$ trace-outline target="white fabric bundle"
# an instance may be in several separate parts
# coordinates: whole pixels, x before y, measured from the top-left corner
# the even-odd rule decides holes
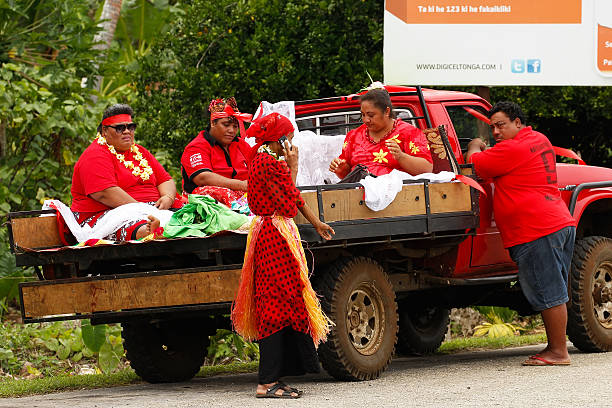
[[[87,225],[81,227],[78,223],[69,207],[58,200],[45,200],[42,209],[52,209],[53,203],[62,216],[66,224],[79,243],[91,239],[102,239],[110,235],[128,223],[134,221],[146,220],[149,214],[159,219],[162,227],[166,225],[173,213],[168,210],[161,210],[151,205],[144,203],[131,203],[119,206],[111,210],[99,219],[94,227]],[[46,216],[53,216],[51,214]]]
[[[375,177],[368,176],[359,182],[364,186],[365,194],[365,203],[372,211],[379,211],[385,209],[395,198],[403,186],[403,180],[419,180],[426,179],[432,182],[450,182],[455,178],[455,174],[451,172],[446,171],[435,174],[433,173],[425,173],[414,176],[404,172],[394,169],[391,173]]]

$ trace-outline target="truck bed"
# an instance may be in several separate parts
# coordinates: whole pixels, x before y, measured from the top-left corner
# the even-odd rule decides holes
[[[229,251],[243,253],[246,242],[245,234],[222,233],[209,237],[180,238],[139,243],[130,242],[90,247],[67,247],[60,244],[54,217],[40,217],[42,211],[10,213],[8,226],[11,245],[16,257],[17,265],[43,267],[40,281],[20,284],[23,317],[26,322],[88,318],[94,317],[110,319],[119,314],[124,317],[131,314],[171,311],[177,307],[199,310],[213,308],[228,309],[237,288],[241,267],[240,263],[224,264],[223,252]],[[336,233],[332,240],[324,242],[301,215],[295,217],[302,238],[312,250],[411,240],[431,240],[448,237],[468,237],[478,225],[478,201],[476,192],[465,184],[456,182],[432,183],[425,180],[407,183],[391,204],[386,209],[376,212],[366,207],[359,183],[303,187],[302,197],[317,216],[332,226]],[[159,256],[195,256],[204,263],[194,268],[160,266],[133,273],[89,273],[89,266],[95,263],[109,265],[118,262],[143,265]],[[68,268],[71,272],[60,279],[53,273],[44,273],[54,268]]]

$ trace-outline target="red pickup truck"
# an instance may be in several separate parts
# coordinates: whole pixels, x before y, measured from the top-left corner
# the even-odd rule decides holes
[[[389,207],[376,213],[365,206],[363,192],[360,184],[324,184],[300,187],[305,200],[320,218],[334,227],[336,234],[331,241],[322,242],[312,227],[298,215],[296,221],[312,255],[313,281],[328,316],[336,323],[327,341],[318,348],[323,367],[337,379],[360,380],[377,378],[390,363],[396,347],[418,353],[433,352],[443,341],[449,322],[449,308],[473,305],[505,305],[525,314],[534,314],[517,285],[516,267],[503,247],[491,209],[492,187],[483,183],[486,196],[459,182],[431,183],[427,180],[409,180]],[[54,217],[38,217],[41,211],[9,214],[9,234],[18,265],[35,266],[41,281],[21,284],[22,314],[25,322],[89,318],[94,323],[121,322],[128,358],[138,375],[150,382],[179,381],[191,378],[201,366],[209,336],[227,316],[238,282],[246,237],[239,235],[222,235],[206,238],[187,238],[76,249],[63,247],[57,235]],[[577,239],[571,273],[568,335],[575,346],[584,351],[606,351],[612,349],[612,244],[609,227],[612,221],[612,169],[561,163],[557,165],[559,186],[573,216],[578,220]],[[491,105],[475,94],[408,87],[388,87],[398,116],[425,130],[434,158],[434,170],[446,170],[474,178],[471,166],[465,164],[462,157],[468,142],[476,136],[491,140],[484,114]],[[359,102],[356,95],[295,102],[297,126],[321,136],[343,134],[360,124]]]

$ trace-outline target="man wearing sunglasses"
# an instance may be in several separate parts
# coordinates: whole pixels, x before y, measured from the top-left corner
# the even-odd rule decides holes
[[[105,110],[102,121],[98,127],[98,133],[90,145],[83,153],[75,165],[71,190],[73,199],[71,208],[81,226],[87,224],[92,227],[111,209],[130,203],[148,203],[160,210],[167,210],[175,203],[176,187],[171,177],[149,151],[134,142],[134,135],[137,124],[132,121],[133,111],[129,105],[117,104],[109,107]],[[117,241],[139,239],[153,232],[159,225],[159,220],[141,218],[130,221],[105,239]]]

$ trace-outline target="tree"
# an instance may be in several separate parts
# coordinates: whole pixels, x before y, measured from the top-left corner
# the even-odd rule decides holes
[[[0,121],[3,125],[6,139],[5,156],[0,159],[0,213],[11,210],[40,208],[41,200],[48,197],[67,199],[69,192],[71,174],[76,152],[82,151],[86,143],[95,136],[95,129],[103,106],[90,104],[91,89],[81,87],[82,78],[92,78],[99,71],[94,63],[99,57],[99,53],[92,48],[97,27],[90,14],[95,8],[92,1],[70,0],[47,2],[31,0],[18,2],[4,2],[0,11],[1,19],[0,42],[10,51],[0,56]]]
[[[382,75],[382,27],[383,1],[337,0],[220,0],[215,2],[196,0],[184,8],[184,14],[176,17],[169,32],[161,37],[150,54],[140,59],[140,65],[134,76],[138,94],[135,104],[140,137],[146,136],[147,147],[170,150],[175,167],[185,145],[208,123],[207,107],[211,97],[235,96],[242,111],[253,112],[260,101],[296,100],[350,93],[369,84],[368,72],[375,78],[380,79]]]

